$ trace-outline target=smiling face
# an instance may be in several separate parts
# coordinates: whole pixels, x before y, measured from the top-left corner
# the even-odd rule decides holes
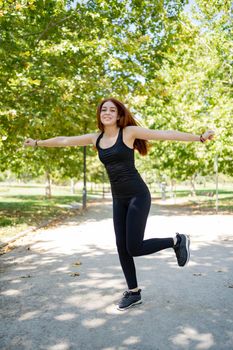
[[[100,117],[101,123],[105,126],[110,126],[117,125],[117,120],[119,119],[118,112],[116,105],[111,101],[107,101],[102,105],[100,113]]]

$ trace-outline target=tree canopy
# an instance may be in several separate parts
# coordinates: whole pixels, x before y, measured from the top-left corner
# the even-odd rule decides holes
[[[194,176],[198,173],[205,175],[213,170],[214,157],[218,153],[220,171],[233,176],[232,159],[232,64],[232,14],[231,1],[197,0],[191,14],[184,11],[185,1],[179,0],[153,1],[121,0],[81,1],[75,2],[58,0],[42,1],[30,0],[28,1],[0,1],[0,16],[1,42],[0,49],[1,67],[0,88],[1,92],[0,109],[1,116],[0,127],[0,171],[8,169],[17,174],[29,173],[36,176],[45,172],[55,173],[61,178],[82,176],[82,153],[79,147],[56,148],[25,149],[22,145],[25,138],[44,139],[61,135],[66,136],[82,134],[88,132],[97,131],[96,120],[96,107],[100,100],[107,96],[117,97],[127,104],[143,126],[160,129],[173,129],[201,134],[207,127],[217,131],[216,141],[210,144],[166,142],[152,142],[148,157],[150,161],[143,165],[144,170],[156,170],[160,174],[165,173],[171,178],[179,180]],[[92,157],[90,178],[99,174],[100,170],[94,147],[88,147],[88,156]]]

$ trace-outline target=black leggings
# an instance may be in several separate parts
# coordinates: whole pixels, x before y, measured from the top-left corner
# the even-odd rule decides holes
[[[133,289],[137,287],[137,282],[135,266],[133,258],[135,256],[140,256],[154,253],[164,249],[173,247],[174,243],[173,238],[156,238],[143,240],[146,223],[150,208],[151,203],[151,199],[149,191],[142,194],[134,196],[130,198],[113,198],[113,219],[116,238],[116,243],[120,261],[127,283],[129,289]]]

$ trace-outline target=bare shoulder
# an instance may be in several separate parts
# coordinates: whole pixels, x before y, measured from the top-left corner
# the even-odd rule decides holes
[[[135,139],[136,139],[136,138],[135,134],[136,136],[135,130],[137,129],[134,129],[139,127],[137,126],[127,126],[122,130],[124,130],[123,133],[123,141],[129,148],[133,148]]]
[[[132,140],[138,139],[147,140],[159,139],[159,135],[158,137],[159,132],[155,130],[154,130],[139,126],[127,126],[125,131],[126,137],[130,138]]]
[[[124,128],[124,132],[126,135],[133,136],[135,132],[137,129],[137,128],[141,128],[138,126],[133,126],[129,125],[131,126],[127,126]]]
[[[126,126],[124,129],[125,136],[130,139],[134,139],[137,138],[138,133],[140,132],[138,131],[142,128],[139,126]]]
[[[98,138],[101,133],[102,132],[98,132],[90,134],[92,141],[93,145],[96,146],[96,143]]]

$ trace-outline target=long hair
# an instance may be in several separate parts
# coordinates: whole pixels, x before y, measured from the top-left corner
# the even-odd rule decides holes
[[[120,117],[117,121],[117,126],[121,128],[132,125],[135,126],[140,126],[138,122],[134,119],[130,111],[126,108],[124,104],[118,100],[114,98],[110,97],[105,99],[101,101],[97,108],[97,119],[98,127],[103,133],[104,131],[104,126],[101,121],[100,116],[102,106],[105,102],[109,101],[113,102],[116,106],[117,108],[119,118]],[[134,143],[133,148],[138,150],[138,152],[142,155],[146,155],[148,151],[148,144],[147,140],[135,139]]]

